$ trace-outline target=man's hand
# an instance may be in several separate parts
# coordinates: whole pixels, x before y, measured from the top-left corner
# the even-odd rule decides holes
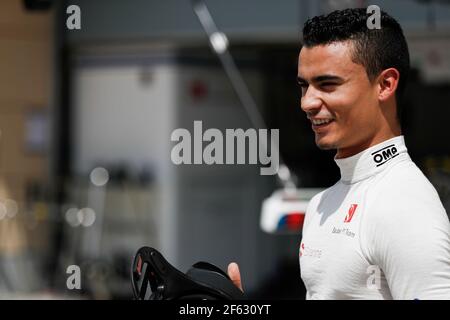
[[[228,265],[228,274],[233,283],[242,291],[243,291],[242,285],[240,272],[237,263],[233,262]]]

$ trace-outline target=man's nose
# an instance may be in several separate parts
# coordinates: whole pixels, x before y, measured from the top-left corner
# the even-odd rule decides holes
[[[320,98],[314,93],[315,90],[309,86],[303,97],[301,99],[301,108],[304,112],[309,113],[318,112],[322,104],[322,102]]]

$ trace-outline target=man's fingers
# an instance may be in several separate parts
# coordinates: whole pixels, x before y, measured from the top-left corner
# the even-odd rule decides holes
[[[228,265],[228,274],[233,283],[242,291],[243,291],[241,279],[241,277],[238,265],[235,263],[233,262]]]

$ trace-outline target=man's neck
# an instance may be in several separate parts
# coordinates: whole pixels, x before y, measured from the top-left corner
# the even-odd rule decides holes
[[[356,145],[344,148],[337,149],[337,152],[335,158],[338,159],[347,158],[359,153],[367,149],[384,141],[388,140],[397,136],[401,135],[401,130],[391,131],[371,137],[368,139]]]
[[[340,159],[335,159],[336,164],[338,165],[341,175],[341,181],[345,183],[355,183],[361,181],[382,171],[394,164],[401,161],[410,160],[404,140],[404,137],[402,135],[389,139],[368,148],[359,153],[352,156]]]

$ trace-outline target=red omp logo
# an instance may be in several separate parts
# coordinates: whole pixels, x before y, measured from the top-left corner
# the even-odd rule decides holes
[[[303,252],[305,248],[304,247],[304,243],[302,243],[300,247],[300,258],[303,254]]]
[[[348,223],[351,222],[351,221],[353,217],[355,212],[358,205],[356,204],[351,204],[351,205],[348,212],[346,217],[345,218],[344,223]]]

